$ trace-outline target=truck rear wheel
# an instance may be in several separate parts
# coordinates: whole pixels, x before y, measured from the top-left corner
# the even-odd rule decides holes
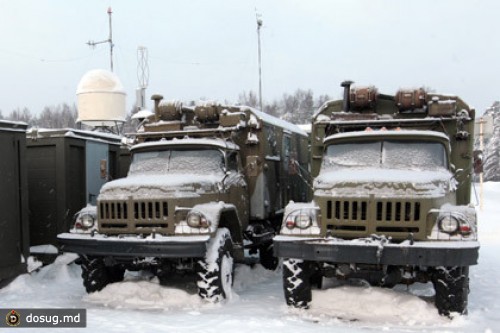
[[[285,298],[287,305],[299,308],[303,308],[307,309],[312,299],[311,286],[311,281],[312,269],[310,263],[302,260],[289,258],[283,260],[283,285]]]
[[[81,264],[83,283],[88,293],[102,290],[106,285],[123,280],[125,270],[123,268],[116,266],[110,267],[106,267],[102,258],[96,257],[85,257],[81,256]]]
[[[198,261],[197,266],[197,271],[198,279],[197,284],[200,297],[214,303],[230,297],[232,287],[234,271],[234,262],[232,254],[233,249],[232,242],[229,230],[225,228],[221,228],[217,232],[214,238],[208,243],[206,255],[204,259]]]
[[[449,316],[452,312],[456,312],[460,314],[466,314],[467,310],[469,287],[469,266],[464,267],[439,267],[435,269],[432,280],[435,290],[435,304],[438,310],[439,314]]]

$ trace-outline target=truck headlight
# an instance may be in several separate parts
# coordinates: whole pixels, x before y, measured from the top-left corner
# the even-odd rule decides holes
[[[87,205],[86,207],[77,212],[74,216],[74,223],[73,227],[69,232],[85,233],[89,233],[97,228],[97,206]]]
[[[210,222],[202,213],[196,212],[189,212],[187,216],[187,223],[190,227],[197,228],[207,228],[210,226]]]
[[[93,216],[89,214],[85,214],[81,216],[81,223],[83,227],[87,229],[93,227],[95,222],[95,220]]]
[[[285,225],[288,229],[292,229],[296,227],[300,229],[305,229],[310,227],[315,219],[315,214],[314,210],[306,209],[302,209],[300,210],[292,211],[287,217],[285,221]]]
[[[312,223],[312,217],[308,214],[301,213],[301,214],[296,215],[294,219],[295,226],[301,229],[304,229],[309,227]]]
[[[441,217],[438,222],[438,226],[440,231],[445,232],[443,233],[453,234],[457,232],[460,224],[459,220],[455,216],[451,214],[448,214]]]

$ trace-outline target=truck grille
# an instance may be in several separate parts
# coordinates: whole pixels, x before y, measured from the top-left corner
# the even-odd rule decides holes
[[[168,203],[164,201],[153,201],[100,201],[98,207],[99,229],[101,231],[111,233],[151,233],[153,229],[157,232],[166,232],[168,227],[168,219],[169,215],[168,208]]]
[[[408,200],[402,201],[387,199],[379,200],[357,199],[349,200],[328,200],[326,203],[326,228],[335,231],[335,233],[341,235],[345,234],[369,235],[374,233],[385,234],[395,237],[400,236],[407,237],[408,233],[414,233],[424,232],[425,220],[422,220],[422,207],[421,202]]]

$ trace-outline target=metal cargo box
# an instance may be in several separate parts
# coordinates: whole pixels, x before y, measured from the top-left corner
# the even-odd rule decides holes
[[[119,178],[120,168],[119,163],[121,138],[115,135],[98,132],[85,131],[72,129],[60,129],[56,130],[35,131],[28,133],[27,148],[27,161],[28,183],[30,191],[29,204],[30,242],[32,246],[48,244],[56,245],[56,237],[58,233],[67,232],[72,226],[73,215],[88,204],[95,204],[97,196],[102,185],[109,180]]]
[[[26,271],[26,260],[29,255],[28,204],[28,194],[25,159],[26,147],[26,124],[0,120],[0,205],[1,209],[0,220],[1,231],[0,232],[0,250],[2,254],[0,261],[0,287],[9,280]]]

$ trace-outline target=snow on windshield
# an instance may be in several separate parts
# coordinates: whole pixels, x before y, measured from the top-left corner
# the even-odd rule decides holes
[[[130,168],[129,175],[162,174],[197,174],[201,175],[218,174],[223,174],[224,162],[224,157],[221,151],[213,149],[199,149],[195,150],[179,149],[177,150],[167,150],[143,152],[138,152],[133,155],[133,160]]]
[[[333,144],[327,147],[322,167],[323,170],[330,170],[340,168],[364,167],[391,169],[416,169],[433,170],[447,168],[447,161],[445,148],[441,143],[433,142],[397,141],[377,141],[350,143]]]

